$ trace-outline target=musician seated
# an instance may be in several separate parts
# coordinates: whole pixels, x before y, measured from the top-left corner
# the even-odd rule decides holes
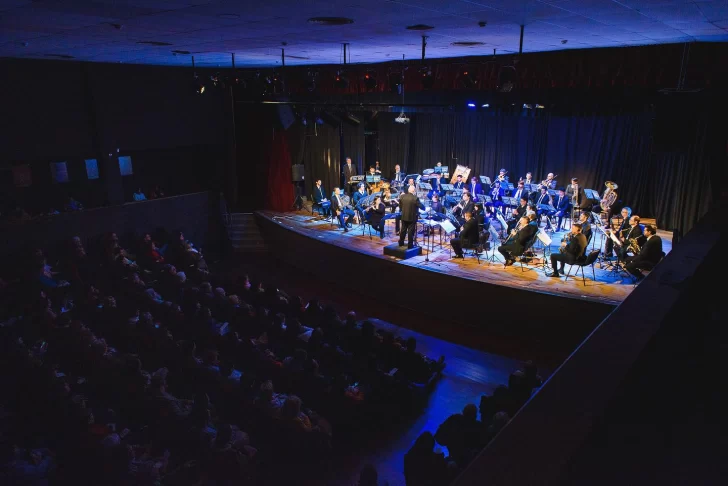
[[[427,217],[435,221],[441,221],[445,219],[445,210],[444,205],[440,202],[438,194],[434,193],[431,198],[431,202],[430,206],[427,210]],[[440,226],[440,233],[442,232],[442,228]],[[429,231],[425,232],[429,234]]]
[[[512,197],[517,200],[520,201],[521,197],[525,196],[528,202],[530,194],[529,192],[524,186],[525,183],[523,181],[519,181]]]
[[[473,213],[474,209],[474,204],[471,198],[470,194],[466,189],[463,193],[461,202],[453,209],[453,213],[457,216],[459,221],[461,225],[465,223],[464,217],[464,213],[467,212]]]
[[[569,206],[570,203],[568,198],[565,193],[565,189],[561,186],[558,190],[558,196],[554,196],[554,202],[553,204],[554,210],[549,211],[548,216],[550,218],[554,217],[558,217],[557,226],[554,231],[561,231],[562,223],[564,215],[568,214]]]
[[[391,178],[392,182],[397,182],[399,183],[404,182],[405,175],[402,171],[401,173],[400,165],[396,164]]]
[[[538,227],[529,223],[529,218],[524,217],[519,220],[517,227],[512,230],[511,234],[504,244],[498,247],[498,251],[502,254],[505,260],[505,265],[508,266],[515,264],[515,260],[514,256],[521,256],[525,250],[528,243],[538,231]]]
[[[380,163],[379,161],[375,161],[375,174],[381,175],[382,171],[381,170]]]
[[[470,186],[469,184],[468,188],[472,196],[475,197],[480,194],[483,194],[482,186],[479,181],[477,177],[473,176],[471,179]]]
[[[624,236],[620,238],[622,245],[618,253],[619,259],[625,260],[630,249],[630,240],[635,239],[640,245],[643,244],[644,240],[643,230],[640,224],[640,217],[637,215],[633,215],[629,220],[629,229],[625,232]]]
[[[533,181],[532,174],[531,172],[527,172],[525,178],[523,179],[522,180],[523,183],[528,184],[534,184],[535,182]]]
[[[537,213],[539,223],[544,215],[547,216],[550,210],[549,207],[551,202],[551,198],[546,187],[542,186],[538,197],[535,202],[535,210]],[[550,228],[551,224],[547,217],[547,228]]]
[[[365,211],[365,215],[370,225],[378,231],[381,239],[384,239],[384,227],[385,221],[384,217],[385,213],[385,207],[380,196],[376,196],[373,203]]]
[[[360,183],[357,190],[353,195],[353,202],[355,207],[359,205],[360,200],[368,195],[364,183]]]
[[[454,189],[461,190],[465,188],[465,185],[461,174],[456,175],[456,181],[453,185]]]
[[[322,185],[322,181],[319,179],[315,181],[315,186],[313,195],[314,201],[318,204],[321,209],[324,216],[328,216],[331,211],[330,207],[331,203],[325,196],[325,191]]]
[[[507,229],[509,233],[513,230],[520,219],[526,216],[526,212],[528,208],[528,201],[527,196],[523,195],[520,199],[520,205],[513,209],[512,213],[515,218],[507,222]]]
[[[559,253],[551,253],[551,265],[553,269],[553,273],[549,274],[550,277],[560,277],[564,272],[566,263],[573,265],[583,258],[585,250],[587,246],[586,238],[582,233],[582,223],[573,223],[570,232],[563,242]],[[558,266],[560,263],[560,269]]]
[[[585,237],[588,245],[590,242],[593,235],[591,225],[591,215],[586,212],[582,212],[580,216],[578,221],[582,226],[582,233]]]
[[[656,235],[656,229],[654,225],[649,224],[644,227],[644,236],[647,238],[637,255],[627,258],[626,270],[635,277],[638,282],[644,278],[643,270],[652,270],[660,261],[664,255],[662,248],[662,242],[660,237]]]
[[[331,208],[335,215],[338,219],[341,227],[342,227],[346,233],[351,226],[355,213],[352,209],[343,205],[341,198],[341,193],[340,188],[336,187],[334,190],[334,194],[331,201]]]
[[[505,190],[501,186],[500,181],[493,182],[493,187],[490,192],[490,196],[494,207],[502,207],[504,204],[502,198],[505,194]]]
[[[374,166],[370,166],[369,169],[369,173],[366,175],[370,176],[374,176],[378,174],[377,173],[376,170]]]
[[[609,226],[606,231],[613,231],[620,242],[624,237],[630,228],[629,223],[632,211],[630,207],[623,207],[621,211],[622,220],[619,226],[616,230],[612,230]],[[604,252],[606,258],[613,258],[614,248],[615,244],[611,237],[606,240]]]
[[[437,194],[440,198],[446,193],[442,188],[441,177],[441,173],[434,173],[432,178],[430,179],[430,183],[432,187],[427,197],[431,199],[434,194]]]
[[[451,239],[450,243],[455,254],[453,258],[464,258],[462,250],[464,248],[472,248],[478,245],[479,239],[479,230],[477,220],[473,216],[471,211],[464,212],[464,223],[461,229],[458,237]]]

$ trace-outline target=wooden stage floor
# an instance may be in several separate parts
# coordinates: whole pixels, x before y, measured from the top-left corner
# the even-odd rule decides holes
[[[484,252],[479,263],[474,256],[467,256],[463,259],[451,259],[452,253],[443,236],[443,247],[435,246],[432,252],[425,249],[426,240],[418,234],[418,242],[423,248],[423,255],[405,260],[383,255],[383,247],[397,241],[394,229],[394,219],[387,220],[384,240],[373,233],[371,240],[367,229],[363,236],[361,227],[356,224],[347,232],[305,209],[300,211],[284,212],[260,211],[259,214],[305,236],[322,240],[326,243],[369,255],[374,258],[386,259],[401,264],[477,281],[525,290],[613,305],[621,303],[633,290],[633,280],[624,272],[620,274],[611,272],[609,268],[602,268],[598,262],[595,266],[596,281],[592,279],[591,269],[585,268],[586,286],[580,277],[567,279],[547,277],[541,266],[541,259],[537,258],[529,265],[524,265],[523,271],[519,262],[509,267],[504,267],[501,254],[495,251],[496,262],[487,261]],[[668,254],[671,249],[671,233],[658,230],[658,235],[663,239],[663,251]],[[558,252],[563,232],[552,235],[551,251]],[[603,236],[596,230],[589,250],[603,244]],[[435,243],[439,244],[439,237],[435,236]],[[537,254],[543,253],[538,249]]]

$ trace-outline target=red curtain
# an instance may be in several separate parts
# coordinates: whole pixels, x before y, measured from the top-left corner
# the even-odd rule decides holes
[[[268,181],[265,204],[266,209],[277,211],[287,211],[292,208],[295,196],[295,192],[292,180],[291,158],[285,132],[275,129],[267,155],[268,169]]]

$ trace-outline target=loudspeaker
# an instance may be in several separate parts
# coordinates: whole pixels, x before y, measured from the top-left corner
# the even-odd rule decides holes
[[[299,182],[304,180],[304,165],[302,164],[294,164],[292,167],[292,181],[295,182]]]
[[[295,121],[295,115],[290,105],[277,105],[278,124],[286,131]]]

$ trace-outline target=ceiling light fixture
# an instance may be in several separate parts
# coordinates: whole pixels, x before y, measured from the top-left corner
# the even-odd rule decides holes
[[[485,44],[484,42],[476,41],[458,41],[450,43],[453,46],[464,47],[468,47],[481,46]]]
[[[332,26],[346,25],[354,23],[353,19],[342,17],[313,17],[308,19],[308,23],[319,25]]]
[[[425,31],[429,30],[434,29],[434,26],[422,24],[418,24],[414,25],[411,25],[406,27],[407,30],[421,31]]]
[[[377,86],[376,73],[375,71],[367,71],[364,76],[364,85],[367,91],[372,91],[376,90]]]

